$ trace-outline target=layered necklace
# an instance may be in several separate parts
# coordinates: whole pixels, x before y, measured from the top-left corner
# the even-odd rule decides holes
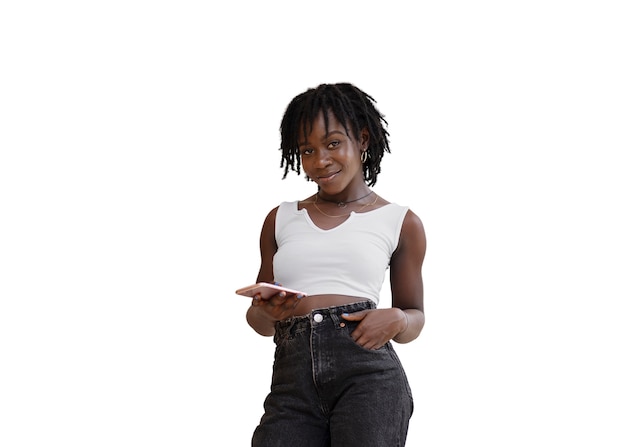
[[[372,194],[374,191],[372,190],[367,194],[357,199],[352,200],[343,202],[336,202],[324,199],[318,196],[320,194],[316,194],[313,204],[318,211],[325,216],[333,218],[344,217],[349,215],[353,212],[337,215],[330,215],[322,211],[317,204],[318,197],[327,202],[336,203],[339,208],[345,208],[348,203],[356,202],[365,198]],[[378,194],[373,202],[367,203],[362,206],[357,210],[355,211],[356,213],[360,212],[368,206],[372,206],[376,204],[378,199]]]
[[[319,196],[319,193],[316,194],[316,202],[318,197],[322,200],[328,202],[334,203],[340,208],[344,208],[350,203],[356,202],[365,198],[369,196],[375,192],[371,189],[368,193],[363,196],[353,200],[336,202],[331,200],[325,199]]]

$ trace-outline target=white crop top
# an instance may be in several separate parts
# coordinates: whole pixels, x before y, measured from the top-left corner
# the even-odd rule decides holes
[[[394,204],[388,204],[380,208],[364,213],[351,213],[348,219],[335,228],[324,230],[315,225],[305,209],[298,210],[298,202],[282,202],[277,210],[275,226],[275,237],[278,249],[273,259],[274,280],[287,287],[305,292],[309,295],[336,294],[367,298],[378,305],[380,292],[391,257],[398,244],[401,228],[408,208]]]

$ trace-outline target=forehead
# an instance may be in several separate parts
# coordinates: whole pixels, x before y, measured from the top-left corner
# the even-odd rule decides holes
[[[327,109],[326,111],[320,110],[317,114],[307,118],[305,116],[300,123],[299,128],[299,139],[304,140],[314,132],[326,135],[333,131],[343,131],[348,137],[350,136],[349,123],[342,123],[336,116],[332,109]]]

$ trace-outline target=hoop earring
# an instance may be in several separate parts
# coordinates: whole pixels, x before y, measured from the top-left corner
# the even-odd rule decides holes
[[[367,161],[368,157],[368,153],[367,151],[363,151],[361,154],[361,161],[363,164]]]

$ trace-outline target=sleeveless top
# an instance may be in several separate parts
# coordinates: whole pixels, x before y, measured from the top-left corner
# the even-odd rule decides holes
[[[277,211],[275,225],[275,238],[278,248],[273,259],[274,280],[289,288],[300,290],[308,295],[331,294],[347,295],[366,298],[378,305],[380,292],[391,257],[397,246],[404,218],[409,208],[391,203],[377,209],[363,213],[352,212],[347,220],[336,227],[328,230],[321,229],[314,224],[305,208],[298,210],[298,201],[281,203]]]

